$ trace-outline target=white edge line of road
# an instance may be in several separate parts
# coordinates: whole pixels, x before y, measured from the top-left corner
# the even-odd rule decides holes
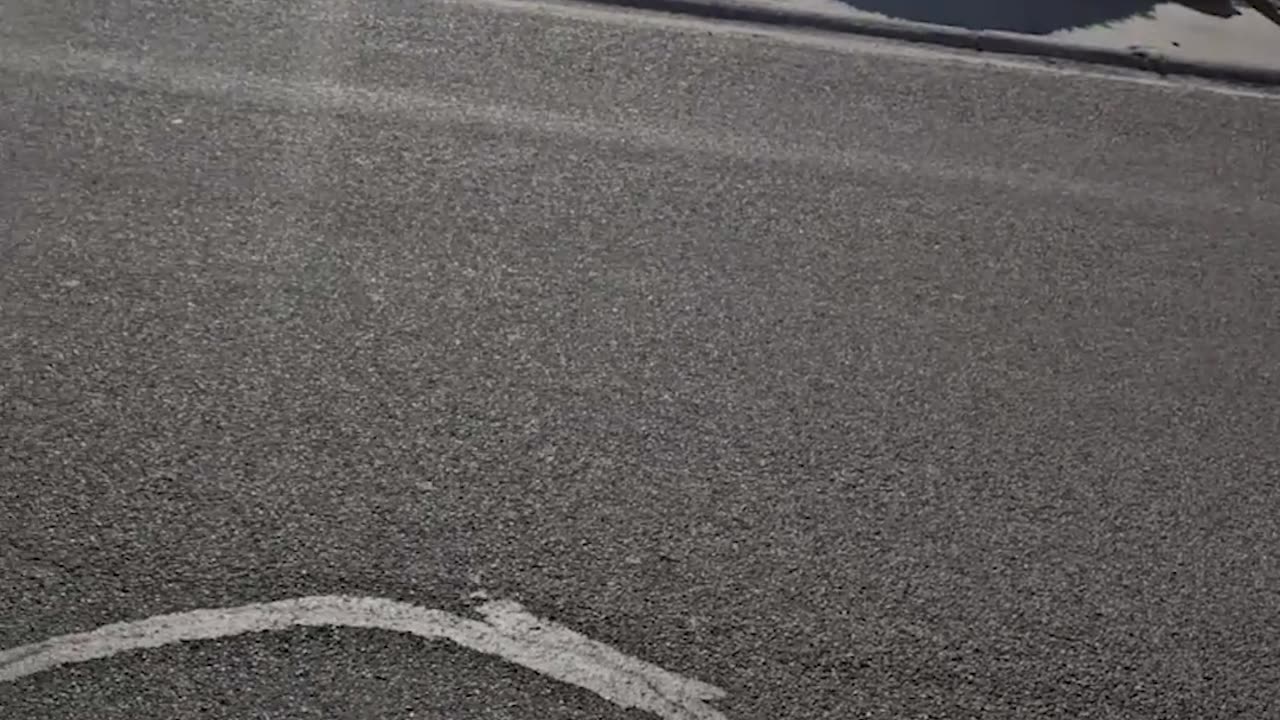
[[[443,639],[484,654],[493,655],[565,683],[584,688],[620,707],[638,709],[668,720],[728,720],[705,701],[724,697],[722,689],[682,676],[627,655],[558,624],[529,614],[518,602],[492,599],[476,608],[483,621],[382,598],[322,595],[225,608],[195,610],[106,625],[88,632],[63,635],[0,652],[0,682],[8,682],[65,665],[113,657],[117,654],[189,641],[206,640],[299,627],[339,627],[376,629],[413,635],[430,640]]]

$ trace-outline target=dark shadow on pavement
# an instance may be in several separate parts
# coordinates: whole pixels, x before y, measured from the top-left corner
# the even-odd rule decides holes
[[[1149,15],[1160,2],[1153,0],[841,0],[854,9],[879,13],[893,18],[977,30],[997,30],[1030,34],[1046,34],[1065,29],[1079,28],[1112,23],[1138,15]],[[1181,0],[1178,4],[1218,17],[1229,17],[1238,13],[1234,0]],[[1263,5],[1271,0],[1250,0],[1249,5]]]

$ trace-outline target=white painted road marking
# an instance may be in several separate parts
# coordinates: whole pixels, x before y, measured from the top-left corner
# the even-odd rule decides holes
[[[6,682],[69,664],[111,657],[120,653],[186,641],[210,639],[303,626],[328,626],[377,629],[407,633],[429,639],[445,639],[475,651],[497,656],[560,681],[582,687],[623,708],[636,708],[668,720],[728,720],[705,702],[725,696],[721,689],[668,671],[622,653],[553,622],[536,618],[515,602],[500,600],[488,601],[476,609],[486,621],[463,618],[447,612],[379,598],[326,595],[216,609],[202,609],[107,625],[88,632],[64,635],[0,652],[0,682]]]
[[[869,144],[835,148],[785,138],[731,132],[722,127],[702,128],[683,122],[676,125],[657,124],[651,116],[640,122],[619,120],[597,121],[582,115],[536,109],[519,104],[489,104],[410,90],[391,89],[326,80],[300,81],[257,74],[243,67],[232,73],[189,63],[171,63],[152,57],[141,58],[56,45],[29,45],[10,39],[0,42],[0,71],[26,73],[91,82],[103,82],[135,90],[213,97],[230,105],[245,101],[287,111],[339,112],[363,115],[403,117],[417,123],[489,127],[504,132],[516,127],[528,132],[674,150],[701,155],[709,153],[727,157],[856,171],[917,180],[922,176],[964,184],[980,183],[1023,193],[1034,192],[1058,198],[1067,195],[1091,201],[1158,204],[1181,210],[1192,208],[1211,213],[1245,214],[1269,219],[1280,214],[1280,207],[1272,200],[1242,198],[1241,194],[1216,194],[1202,187],[1196,192],[1161,191],[1154,195],[1149,188],[1081,179],[1069,174],[980,166],[968,162],[954,163],[932,156],[926,164]],[[527,5],[525,0],[483,0]]]

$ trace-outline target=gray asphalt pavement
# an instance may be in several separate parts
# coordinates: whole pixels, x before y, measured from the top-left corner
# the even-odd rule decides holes
[[[629,654],[726,689],[716,707],[731,720],[839,718],[1268,718],[1280,713],[1280,99],[1145,79],[1000,63],[879,44],[553,6],[352,0],[332,2],[8,0],[0,21],[0,649],[153,614],[340,592],[463,611],[476,590],[511,599]],[[471,652],[374,631],[302,629],[157,648],[0,683],[0,718],[636,718],[587,693]]]

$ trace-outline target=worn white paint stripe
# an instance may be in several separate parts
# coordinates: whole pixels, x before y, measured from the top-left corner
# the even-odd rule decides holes
[[[123,85],[132,89],[194,95],[261,104],[278,109],[384,115],[446,126],[479,125],[504,131],[513,129],[554,136],[565,136],[745,159],[865,172],[916,179],[923,175],[946,182],[987,184],[1021,193],[1036,192],[1059,197],[1065,195],[1101,202],[1149,203],[1181,209],[1195,208],[1208,213],[1229,212],[1269,218],[1280,215],[1280,205],[1271,200],[1242,198],[1239,193],[1216,193],[1204,187],[1195,193],[1164,191],[1153,193],[1150,188],[1080,179],[1058,173],[1031,172],[950,162],[932,155],[927,164],[868,145],[832,148],[781,137],[728,132],[725,128],[661,124],[646,115],[641,122],[594,119],[580,112],[567,113],[536,109],[520,104],[489,104],[445,95],[321,80],[301,81],[256,74],[243,68],[230,72],[195,64],[80,49],[61,45],[32,45],[7,37],[0,45],[0,70]],[[489,2],[525,4],[519,0],[483,0]],[[298,168],[304,177],[309,170]]]
[[[488,601],[476,609],[485,621],[464,618],[447,612],[379,598],[326,595],[216,609],[202,609],[107,625],[88,632],[64,635],[0,652],[0,682],[6,682],[65,665],[110,657],[120,653],[188,641],[212,639],[305,626],[328,626],[377,629],[407,633],[429,639],[445,639],[475,651],[497,656],[563,682],[582,687],[619,706],[639,709],[669,720],[725,720],[725,716],[704,702],[724,696],[722,689],[684,677],[629,656],[553,622],[537,618],[513,601]]]

